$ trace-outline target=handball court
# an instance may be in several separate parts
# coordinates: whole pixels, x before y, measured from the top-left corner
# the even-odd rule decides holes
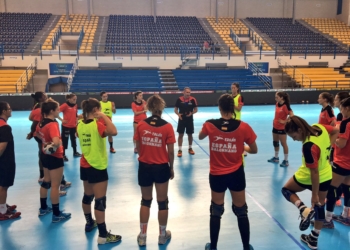
[[[69,161],[65,163],[64,173],[68,181],[72,182],[72,186],[67,191],[67,196],[60,198],[60,208],[73,214],[70,220],[59,223],[51,223],[51,214],[38,218],[38,211],[40,204],[39,194],[37,145],[33,138],[30,142],[25,139],[30,127],[29,111],[14,111],[8,122],[12,127],[15,140],[15,148],[17,169],[14,186],[9,189],[7,203],[18,205],[17,210],[23,213],[19,219],[0,222],[0,250],[29,249],[128,249],[139,249],[136,239],[139,232],[139,213],[141,194],[137,181],[138,160],[133,151],[133,126],[133,114],[131,109],[119,109],[112,119],[118,130],[118,135],[114,139],[115,154],[109,154],[109,184],[107,193],[106,228],[113,233],[122,235],[122,242],[115,244],[97,245],[98,229],[87,234],[84,230],[85,220],[81,207],[83,188],[79,173],[79,158],[73,158],[70,143],[67,153]],[[285,250],[308,249],[300,240],[299,221],[299,213],[295,206],[285,200],[280,191],[286,181],[291,177],[301,164],[301,143],[288,138],[290,167],[282,168],[266,161],[274,154],[272,142],[272,122],[275,108],[272,104],[264,106],[243,106],[242,120],[249,123],[257,135],[258,154],[248,156],[245,160],[245,170],[247,182],[246,197],[248,206],[251,231],[251,243],[256,250]],[[198,141],[198,135],[203,123],[208,119],[220,117],[218,107],[199,107],[198,113],[194,115],[195,129],[193,148],[196,154],[192,156],[187,153],[187,136],[184,137],[183,158],[176,158],[178,148],[176,143],[174,165],[175,177],[169,184],[169,213],[168,228],[172,233],[172,238],[167,245],[158,246],[158,228],[157,213],[158,209],[155,197],[152,204],[150,221],[148,225],[147,246],[139,248],[148,250],[161,249],[175,250],[182,249],[187,250],[202,249],[209,240],[209,208],[210,204],[208,139]],[[218,249],[222,250],[235,249],[243,249],[238,229],[236,217],[231,210],[231,197],[227,191],[225,203],[225,212],[222,218]],[[335,222],[335,229],[323,229],[320,235],[318,249],[323,250],[333,249],[346,250],[350,249],[350,228]],[[317,122],[321,106],[314,104],[291,105],[295,115],[303,117],[311,124]],[[172,108],[167,108],[162,117],[173,125],[176,132],[177,118]],[[305,191],[299,195],[307,206],[311,206],[311,191]],[[341,213],[341,208],[336,207],[335,213]],[[282,146],[279,157],[283,159]],[[48,205],[52,203],[48,197]],[[303,233],[309,233],[310,229]]]

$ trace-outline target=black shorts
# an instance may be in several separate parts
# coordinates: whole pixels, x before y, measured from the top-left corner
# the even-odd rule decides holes
[[[139,162],[138,177],[138,184],[143,187],[147,187],[153,185],[153,183],[164,183],[170,180],[170,168],[168,163],[160,164],[148,164],[141,162]]]
[[[272,133],[277,134],[283,135],[286,134],[285,130],[283,129],[284,130],[280,130],[273,128]]]
[[[337,164],[333,162],[332,163],[332,172],[342,176],[350,176],[350,170],[348,169],[343,168]]]
[[[86,181],[89,183],[97,183],[101,182],[108,181],[108,174],[107,169],[101,170],[96,169],[92,167],[86,168],[80,167],[80,178],[82,181]]]
[[[42,153],[40,153],[39,156],[42,164],[44,168],[48,168],[46,169],[51,170],[57,169],[64,166],[64,163],[63,158],[59,158],[49,155]]]
[[[209,174],[209,181],[211,190],[215,192],[220,193],[224,192],[228,189],[237,192],[245,190],[246,184],[244,168],[243,164],[237,171],[228,174],[222,175],[213,175]]]
[[[3,187],[8,187],[13,186],[14,182],[15,176],[16,167],[14,166],[7,166],[4,164],[5,165],[0,165],[0,186]]]
[[[331,147],[330,156],[330,161],[332,164],[334,157],[334,151],[335,151],[334,147]]]
[[[324,182],[323,182],[319,184],[319,191],[325,192],[326,190],[327,192],[331,183],[331,180],[329,180]],[[301,187],[309,190],[312,191],[312,185],[309,185],[303,184],[297,181],[296,177],[294,175],[293,177],[294,181]]]
[[[193,134],[194,132],[194,123],[192,119],[190,120],[180,120],[178,121],[177,132],[180,134],[184,134],[186,130],[186,134]]]

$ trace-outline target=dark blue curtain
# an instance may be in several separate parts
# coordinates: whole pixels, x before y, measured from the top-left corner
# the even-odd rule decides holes
[[[342,4],[343,0],[338,0],[337,12],[337,16],[338,15],[342,14]]]

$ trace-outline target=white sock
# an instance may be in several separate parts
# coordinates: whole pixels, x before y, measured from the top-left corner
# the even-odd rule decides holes
[[[7,208],[6,203],[4,204],[0,204],[0,212],[1,214],[5,214],[7,212]]]
[[[166,225],[162,226],[161,224],[159,227],[159,230],[160,236],[165,236],[166,230]]]
[[[279,152],[277,151],[275,151],[275,158],[278,158],[279,154]]]
[[[179,150],[182,150],[182,146],[179,146]]]
[[[288,154],[284,154],[284,160],[287,161],[288,161]]]
[[[189,149],[192,148],[192,145],[189,145]]]
[[[344,206],[342,214],[343,219],[344,218],[349,218],[349,215],[350,211],[349,207]]]
[[[316,238],[318,238],[319,235],[321,231],[322,230],[315,229],[311,230],[315,232],[318,234],[316,237],[316,235],[312,235]]]
[[[146,236],[147,234],[147,227],[148,223],[140,223],[140,236]]]
[[[333,212],[327,211],[326,210],[326,214],[325,218],[327,222],[330,222],[332,219]]]
[[[298,200],[294,203],[295,205],[298,209],[299,209],[299,208],[301,201],[302,200]]]

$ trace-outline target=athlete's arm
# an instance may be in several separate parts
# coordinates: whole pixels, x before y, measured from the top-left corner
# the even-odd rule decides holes
[[[248,145],[244,145],[244,149],[247,153],[251,154],[255,154],[259,151],[258,150],[256,142],[253,143]]]
[[[114,115],[116,112],[115,104],[116,103],[112,102],[112,111]]]
[[[103,113],[102,112],[98,112],[94,115],[98,115],[96,116],[101,117],[106,125],[105,135],[108,136],[116,136],[117,134],[117,129],[110,119]]]
[[[192,113],[193,114],[197,113],[198,111],[198,107],[195,107]]]
[[[199,132],[199,140],[202,140],[207,137],[207,133],[206,135],[202,130]]]
[[[0,145],[0,157],[1,157],[5,150],[7,146],[8,142],[1,142]]]
[[[336,146],[342,149],[343,148],[346,146],[348,139],[349,141],[350,135],[350,127],[348,126],[348,122],[345,121],[341,122],[339,132],[339,137],[335,142]]]
[[[174,161],[174,144],[167,144],[167,148],[169,160],[170,169],[171,173],[170,179],[173,179],[174,177],[173,165]]]
[[[312,186],[312,194],[311,201],[312,207],[319,203],[319,199],[318,195],[319,191],[319,173],[318,168],[314,168],[310,169],[310,170]]]
[[[54,146],[58,148],[61,144],[61,139],[58,137],[54,137],[53,136],[52,141],[54,145]]]
[[[332,130],[328,132],[329,134],[329,136],[331,144],[332,146],[335,142],[336,144],[337,137],[338,139],[339,132],[339,128],[337,127],[332,127]]]
[[[335,143],[337,147],[339,147],[341,149],[345,147],[347,142],[348,141],[344,138],[340,138],[336,139]]]

